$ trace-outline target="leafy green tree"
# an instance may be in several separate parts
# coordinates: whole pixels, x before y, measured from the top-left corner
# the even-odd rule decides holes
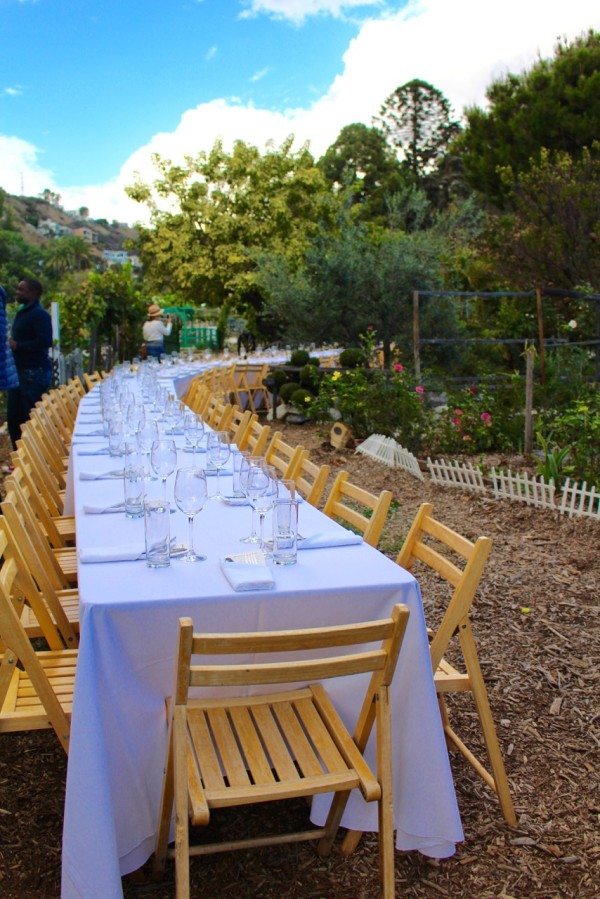
[[[487,91],[488,110],[473,106],[465,111],[467,126],[457,142],[469,183],[499,205],[505,205],[510,187],[502,177],[500,169],[509,166],[516,175],[529,169],[531,164],[539,162],[542,148],[578,156],[598,138],[600,117],[600,32],[591,31],[571,43],[559,42],[552,60],[538,60],[530,70],[518,75],[510,74],[493,82]]]
[[[498,268],[514,284],[528,289],[535,284],[573,289],[585,283],[600,291],[600,144],[596,143],[577,158],[573,158],[566,152],[554,154],[542,149],[539,160],[526,172],[516,173],[510,169],[500,171],[507,189],[512,213],[495,220],[490,232],[490,243],[496,256]]]
[[[54,239],[45,253],[44,270],[54,276],[59,277],[69,272],[84,270],[90,267],[93,261],[93,256],[90,245],[81,237],[74,235],[67,235]]]
[[[422,181],[427,174],[431,173],[439,161],[444,155],[450,143],[458,134],[460,129],[457,123],[452,120],[450,104],[441,91],[430,84],[419,79],[413,79],[395,90],[385,101],[375,122],[383,130],[391,146],[395,148],[405,166],[417,182]]]
[[[293,153],[291,137],[279,148],[271,147],[265,152],[238,140],[231,153],[226,153],[218,140],[210,152],[187,158],[181,167],[155,156],[159,177],[152,186],[139,182],[127,189],[130,196],[150,209],[152,226],[140,230],[139,253],[144,264],[149,288],[154,291],[172,290],[188,302],[218,306],[231,299],[241,312],[248,306],[260,309],[262,298],[256,275],[255,254],[268,249],[282,254],[291,261],[301,259],[311,237],[318,229],[318,223],[332,216],[332,194],[307,148]]]
[[[361,333],[372,327],[383,344],[385,362],[389,365],[392,341],[400,341],[406,345],[410,344],[412,291],[416,288],[433,288],[440,285],[441,241],[429,232],[409,234],[378,229],[371,231],[361,224],[348,223],[337,236],[322,232],[313,242],[306,254],[303,266],[293,271],[284,256],[278,255],[263,256],[260,263],[260,273],[267,296],[266,307],[275,316],[286,336],[291,340],[320,342],[336,340],[347,345],[356,344]]]
[[[343,128],[336,140],[327,150],[318,163],[329,183],[338,189],[349,191],[352,203],[358,208],[360,218],[366,220],[381,219],[387,212],[386,200],[388,196],[402,188],[404,180],[399,163],[381,131],[360,123],[354,123]]]
[[[93,366],[100,361],[95,358],[99,345],[110,343],[118,358],[130,358],[136,354],[141,341],[141,327],[145,317],[146,303],[139,290],[129,265],[99,273],[91,272],[83,281],[74,276],[64,282],[62,291],[54,294],[52,298],[59,302],[61,321],[61,343],[64,351],[85,347],[89,348]]]

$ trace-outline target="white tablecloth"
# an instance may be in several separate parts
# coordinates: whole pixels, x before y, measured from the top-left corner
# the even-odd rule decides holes
[[[387,615],[395,602],[405,602],[410,607],[410,618],[393,688],[394,801],[398,849],[417,849],[436,858],[451,855],[462,832],[430,667],[427,637],[418,587],[412,576],[366,544],[300,551],[297,565],[275,569],[275,591],[235,594],[220,569],[219,558],[245,548],[238,539],[249,531],[251,509],[211,501],[196,519],[196,550],[207,554],[208,561],[191,565],[173,560],[167,569],[149,570],[143,561],[80,565],[81,635],[68,767],[63,842],[63,897],[105,898],[122,896],[120,876],[141,866],[153,851],[166,739],[165,697],[172,692],[177,621],[181,615],[191,615],[197,630],[260,630],[358,621]],[[83,504],[115,503],[123,497],[121,481],[79,481],[78,471],[114,469],[114,461],[104,456],[79,456],[71,451],[78,548],[143,540],[143,521],[126,519],[123,514],[85,515]],[[364,830],[376,830],[376,811],[353,794],[342,824]],[[355,722],[356,683],[341,681],[331,690],[345,720]],[[300,508],[300,530],[305,536],[332,526],[320,513],[304,502]],[[188,521],[179,513],[171,515],[171,533],[185,543]],[[312,821],[323,823],[328,797],[319,797],[313,805]],[[209,478],[210,490],[215,493],[215,478]],[[92,397],[83,401],[82,409],[94,402]],[[191,457],[179,454],[183,465]]]

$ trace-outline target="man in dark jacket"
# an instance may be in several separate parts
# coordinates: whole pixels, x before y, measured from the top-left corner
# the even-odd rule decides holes
[[[48,351],[52,344],[52,327],[50,314],[39,304],[43,288],[39,281],[27,277],[17,285],[16,298],[22,304],[15,316],[12,328],[12,336],[8,343],[12,349],[19,380],[19,387],[8,390],[7,401],[7,422],[10,437],[14,448],[21,433],[21,425],[28,420],[31,410],[51,384],[52,376],[52,369]]]

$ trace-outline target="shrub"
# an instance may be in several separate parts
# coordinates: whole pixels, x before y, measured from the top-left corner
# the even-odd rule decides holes
[[[320,367],[320,363],[321,361],[319,357],[311,357],[313,356],[309,357],[308,363],[312,366],[316,366],[318,368]]]
[[[308,351],[299,349],[292,351],[290,359],[290,365],[296,367],[302,367],[309,364],[310,356]]]
[[[279,390],[279,395],[281,399],[284,403],[289,403],[294,393],[299,389],[297,383],[288,381],[281,386]]]
[[[513,450],[523,434],[523,415],[510,403],[510,389],[492,392],[484,386],[466,388],[448,393],[447,406],[438,416],[430,418],[425,441],[431,453],[477,453],[493,450]]]
[[[301,369],[299,376],[300,385],[307,388],[315,393],[318,393],[318,389],[323,376],[323,371],[311,364],[307,364]]]
[[[365,367],[367,363],[367,359],[365,353],[361,348],[355,347],[351,347],[341,351],[339,358],[339,363],[342,368],[356,368]]]
[[[304,388],[296,388],[290,399],[291,404],[296,407],[303,410],[307,409],[311,405],[314,400],[314,395],[308,390]]]
[[[568,448],[567,462],[562,467],[563,474],[596,485],[600,484],[600,393],[594,388],[571,403],[565,410],[545,415],[539,427],[545,441],[553,444],[555,450]]]
[[[278,394],[282,386],[289,381],[289,377],[287,373],[281,369],[275,369],[271,371],[270,376],[273,378],[277,392]]]

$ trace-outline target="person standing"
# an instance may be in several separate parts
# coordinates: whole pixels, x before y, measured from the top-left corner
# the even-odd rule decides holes
[[[14,448],[21,434],[21,425],[28,420],[31,410],[50,386],[52,379],[52,369],[49,353],[52,343],[52,327],[50,314],[40,305],[43,288],[38,280],[31,278],[25,278],[17,285],[16,298],[22,304],[16,314],[12,328],[12,336],[9,340],[9,345],[12,350],[20,386],[9,388],[7,399],[7,421],[9,434]]]
[[[146,345],[148,355],[159,359],[164,350],[164,337],[171,335],[172,323],[168,316],[166,325],[162,320],[163,311],[157,304],[153,304],[148,308],[147,319],[143,326],[143,338]]]

